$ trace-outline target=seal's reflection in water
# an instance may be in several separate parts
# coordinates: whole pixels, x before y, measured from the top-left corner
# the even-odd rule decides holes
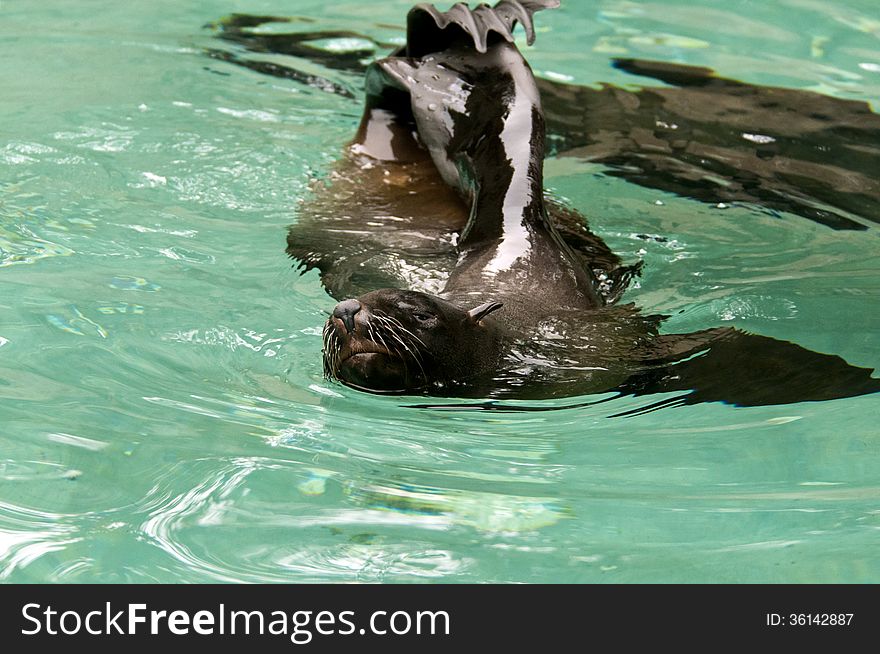
[[[687,335],[658,335],[659,316],[642,316],[632,306],[615,304],[637,268],[624,266],[577,214],[543,201],[541,163],[545,153],[543,96],[557,153],[620,164],[638,182],[699,197],[700,180],[730,173],[733,182],[725,187],[731,198],[762,202],[766,207],[791,209],[834,228],[865,228],[847,209],[867,207],[878,190],[868,176],[847,176],[851,183],[837,187],[847,198],[830,211],[789,188],[806,175],[822,175],[821,165],[808,161],[787,178],[741,154],[743,143],[711,143],[720,134],[710,126],[727,114],[731,123],[742,122],[752,104],[764,118],[773,108],[759,88],[712,78],[707,71],[620,61],[621,67],[684,83],[684,88],[643,91],[645,111],[605,111],[626,104],[614,89],[591,90],[537,82],[508,37],[517,18],[531,31],[531,13],[555,2],[502,2],[493,9],[438,11],[422,5],[410,13],[407,49],[371,65],[367,72],[367,105],[359,134],[325,186],[316,186],[288,237],[288,252],[308,269],[317,267],[330,294],[339,299],[353,298],[338,306],[325,329],[328,373],[364,390],[461,396],[537,398],[573,396],[610,390],[638,395],[669,390],[687,393],[646,407],[721,400],[744,406],[849,397],[880,390],[871,372],[785,342],[728,329],[711,329]],[[707,110],[702,124],[696,106],[719,106],[719,102],[678,103],[686,117],[672,114],[682,93],[719,93],[735,111]],[[846,102],[850,111],[835,113],[871,134],[877,117]],[[658,104],[668,109],[664,124],[669,132],[687,125],[662,147],[664,135],[656,117]],[[756,161],[785,155],[783,143],[751,153]],[[700,169],[692,160],[726,160],[728,169]],[[228,22],[222,35],[241,42],[241,31]],[[844,103],[813,94],[787,91],[818,102]],[[789,131],[797,126],[787,110],[782,117]],[[448,302],[459,312],[430,306],[432,302]],[[615,137],[596,124],[605,117]],[[806,117],[816,122],[829,113],[813,112]],[[828,201],[828,183],[817,187]],[[222,58],[247,64],[232,54]],[[259,50],[261,36],[249,44]]]

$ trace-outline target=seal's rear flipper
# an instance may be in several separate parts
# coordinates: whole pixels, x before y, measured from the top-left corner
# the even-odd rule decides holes
[[[471,93],[456,93],[456,88],[480,86],[488,97],[502,97],[511,90],[506,78],[498,82],[499,75],[487,74],[488,69],[500,65],[494,58],[474,56],[470,62],[472,75],[455,70],[429,56],[463,46],[474,54],[486,55],[492,45],[515,41],[512,33],[518,21],[524,26],[529,44],[534,43],[535,35],[532,16],[538,10],[559,6],[559,0],[502,0],[493,7],[482,4],[473,9],[459,2],[443,13],[430,4],[418,4],[408,12],[406,44],[388,56],[371,64],[367,69],[365,83],[366,95],[365,110],[354,144],[364,153],[382,160],[408,160],[412,156],[398,156],[392,142],[414,142],[411,134],[418,130],[420,143],[431,151],[436,165],[448,184],[464,192],[456,165],[448,155],[451,127],[459,115],[471,116],[474,112],[465,107],[465,99]],[[466,131],[456,127],[455,132],[482,133],[486,127],[480,125]],[[418,124],[419,107],[427,119]],[[414,148],[407,146],[406,151],[411,153]],[[498,111],[510,110],[506,105]]]
[[[492,38],[500,37],[509,42],[515,41],[512,33],[518,21],[526,31],[528,45],[532,45],[535,39],[532,15],[539,10],[559,7],[559,0],[502,0],[492,7],[482,3],[472,10],[464,3],[458,3],[445,12],[438,11],[432,4],[418,4],[410,10],[407,20],[407,57],[419,57],[446,49],[464,36],[471,41],[478,52],[485,53]]]
[[[871,377],[872,370],[850,365],[840,357],[818,353],[788,342],[725,328],[685,335],[662,335],[657,342],[659,358],[649,362],[649,367],[631,377],[616,389],[622,394],[639,396],[663,392],[692,391],[687,394],[618,415],[631,415],[651,411],[666,406],[719,401],[739,406],[763,406],[852,397],[880,391],[880,379]]]

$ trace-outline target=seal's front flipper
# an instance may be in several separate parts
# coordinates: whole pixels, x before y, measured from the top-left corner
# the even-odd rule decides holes
[[[691,391],[686,394],[618,415],[630,415],[646,412],[667,406],[719,401],[739,406],[762,406],[853,397],[880,391],[880,380],[871,376],[873,370],[850,365],[840,357],[818,353],[792,343],[728,328],[721,328],[685,335],[667,335],[659,337],[657,344],[659,358],[651,361],[646,369],[634,375],[616,389],[622,394],[639,396],[664,392]]]

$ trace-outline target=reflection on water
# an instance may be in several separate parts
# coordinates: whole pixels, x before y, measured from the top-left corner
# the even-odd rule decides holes
[[[35,511],[5,503],[0,503],[0,555],[3,565],[0,569],[0,578],[6,579],[18,568],[23,568],[44,556],[64,549],[67,545],[76,542],[75,529],[65,524],[64,515]]]
[[[0,29],[0,68],[8,67],[0,123],[14,130],[0,146],[0,579],[7,582],[637,582],[875,582],[880,579],[876,397],[738,410],[721,404],[690,406],[626,418],[608,417],[644,406],[644,398],[619,398],[599,404],[536,402],[545,412],[414,409],[425,399],[368,397],[322,379],[320,325],[332,305],[314,273],[298,277],[284,254],[286,230],[311,179],[326,174],[359,119],[360,76],[351,71],[399,40],[400,4],[334,6],[303,0],[295,8],[331,32],[296,57],[245,51],[245,41],[220,41],[206,25],[229,11],[228,2],[121,4],[100,0],[85,8],[57,1],[5,7]],[[855,365],[877,367],[876,299],[880,290],[875,226],[857,216],[866,230],[835,230],[792,214],[720,199],[705,203],[607,174],[607,166],[562,156],[547,165],[553,193],[589,216],[592,225],[625,260],[646,259],[643,280],[627,297],[651,313],[669,314],[668,330],[687,332],[725,323],[843,355]],[[722,7],[619,2],[573,3],[546,18],[530,58],[536,71],[563,87],[612,83],[619,99],[642,101],[642,87],[675,88],[610,67],[610,56],[714,68],[722,76],[764,86],[819,91],[852,102],[880,98],[874,63],[880,62],[870,4],[786,0],[784,4],[732,2]],[[732,132],[728,141],[755,151],[770,146],[741,136],[767,134],[757,129]],[[273,23],[272,34],[315,29],[315,23]],[[249,68],[204,55],[206,49],[262,65]],[[272,66],[304,72],[310,79],[263,74]],[[840,217],[852,219],[852,206],[834,206]]]

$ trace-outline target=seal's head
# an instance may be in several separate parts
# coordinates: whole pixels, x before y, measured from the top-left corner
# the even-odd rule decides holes
[[[503,305],[495,302],[486,303],[467,311],[441,298],[418,292],[393,289],[381,289],[337,304],[323,330],[325,375],[358,389],[381,393],[421,392],[464,383],[494,369],[501,351],[502,329],[498,322],[485,318]]]

